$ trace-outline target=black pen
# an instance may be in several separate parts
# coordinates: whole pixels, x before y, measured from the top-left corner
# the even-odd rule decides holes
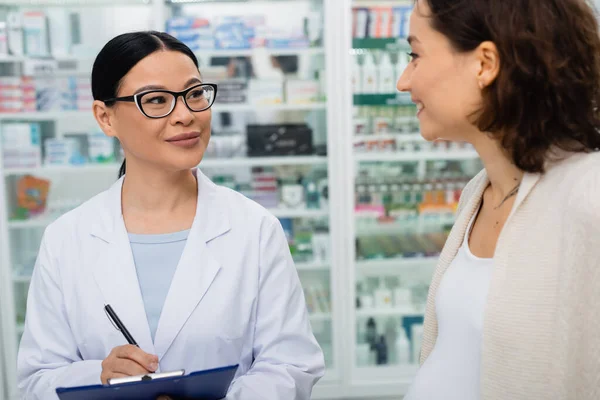
[[[139,347],[138,345],[131,335],[127,329],[121,321],[110,305],[106,304],[104,308],[107,315],[117,330],[121,331],[121,332],[129,344]]]

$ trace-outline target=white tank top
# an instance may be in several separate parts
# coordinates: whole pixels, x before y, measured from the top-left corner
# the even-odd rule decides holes
[[[434,349],[418,372],[405,400],[480,400],[480,373],[483,317],[492,274],[493,258],[477,258],[470,252],[468,240],[477,212],[469,224],[465,239],[457,254],[442,279],[435,301],[438,326],[438,335]]]

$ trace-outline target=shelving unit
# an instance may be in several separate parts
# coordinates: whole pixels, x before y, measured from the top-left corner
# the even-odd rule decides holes
[[[437,263],[437,257],[426,257],[359,260],[356,251],[356,239],[371,235],[397,235],[403,228],[400,223],[374,224],[363,229],[355,219],[355,177],[362,167],[372,165],[417,164],[419,178],[426,176],[428,165],[437,162],[456,163],[477,160],[477,154],[470,150],[355,153],[352,118],[354,107],[403,107],[411,104],[410,94],[393,92],[373,94],[353,94],[351,86],[351,57],[374,51],[406,52],[406,39],[352,39],[349,33],[353,29],[350,8],[355,4],[350,0],[331,1],[325,0],[240,1],[245,7],[299,3],[322,10],[324,15],[324,44],[318,47],[291,49],[262,48],[243,50],[199,50],[195,52],[200,59],[219,57],[260,58],[275,56],[294,56],[324,60],[326,101],[321,103],[256,105],[250,104],[214,104],[213,113],[284,115],[290,114],[317,115],[326,120],[326,130],[314,130],[315,136],[326,137],[327,155],[212,158],[206,157],[199,165],[209,173],[231,174],[257,167],[267,167],[280,170],[327,169],[329,207],[322,209],[270,209],[271,213],[282,219],[318,221],[327,220],[331,242],[331,255],[324,261],[297,262],[296,267],[302,280],[314,281],[328,289],[331,313],[310,313],[310,320],[321,343],[330,349],[327,374],[314,389],[313,400],[398,398],[406,391],[416,371],[416,365],[362,367],[356,364],[356,327],[370,317],[382,320],[422,316],[421,305],[408,304],[402,307],[355,309],[358,279],[397,278],[403,285],[428,276]],[[10,190],[19,177],[27,174],[54,177],[68,181],[82,176],[107,177],[114,181],[119,167],[117,163],[3,169],[2,155],[0,151],[0,222],[0,302],[2,306],[1,320],[8,378],[7,391],[14,397],[16,392],[14,366],[16,358],[15,339],[23,333],[23,326],[17,323],[13,297],[14,288],[29,285],[30,277],[16,274],[13,268],[30,263],[15,261],[9,251],[11,243],[44,228],[53,219],[43,218],[21,221],[9,220]],[[164,30],[166,19],[175,11],[190,10],[184,7],[220,7],[240,0],[225,2],[201,0],[38,0],[9,1],[1,0],[0,6],[17,3],[24,5],[94,7],[121,5],[136,5],[152,12],[148,28]],[[38,122],[55,127],[81,124],[94,124],[92,111],[84,110],[16,113],[0,113],[0,129],[8,122]],[[417,132],[391,133],[397,143],[425,142]],[[411,5],[413,0],[362,0],[361,7],[396,4]],[[0,56],[0,67],[16,67],[30,58],[21,56]],[[93,57],[83,56],[56,57],[58,61],[91,64]]]

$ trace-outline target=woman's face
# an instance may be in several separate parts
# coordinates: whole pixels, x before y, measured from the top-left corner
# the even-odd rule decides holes
[[[412,49],[412,60],[397,82],[397,90],[410,93],[413,101],[417,106],[417,115],[420,122],[421,132],[424,138],[431,141],[439,139],[455,141],[470,141],[475,132],[469,116],[479,108],[482,98],[478,80],[481,65],[478,60],[477,51],[462,53],[455,52],[446,36],[431,28],[430,10],[426,1],[418,0],[410,19],[409,41]]]
[[[164,170],[177,171],[193,168],[199,164],[207,147],[210,138],[211,110],[196,112],[190,111],[183,102],[183,98],[179,97],[171,114],[163,118],[154,119],[144,116],[133,102],[117,102],[111,107],[105,107],[106,116],[96,116],[107,135],[117,137],[123,147],[128,164],[137,163],[147,166],[156,166]],[[123,78],[116,97],[124,97],[155,89],[164,89],[172,91],[181,91],[202,82],[199,71],[192,60],[185,54],[175,51],[156,51],[137,63]],[[185,134],[186,140],[176,140]]]

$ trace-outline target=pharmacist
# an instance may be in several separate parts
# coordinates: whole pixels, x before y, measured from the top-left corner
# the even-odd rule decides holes
[[[111,378],[182,369],[189,372],[240,364],[226,399],[262,399],[309,400],[314,383],[324,374],[324,358],[310,327],[302,290],[280,222],[257,204],[235,192],[215,185],[197,169],[210,138],[211,106],[217,93],[217,86],[202,82],[196,57],[187,46],[166,34],[151,31],[123,34],[110,41],[97,56],[92,73],[95,118],[106,135],[118,138],[126,156],[121,178],[110,188],[57,220],[45,230],[30,287],[25,328],[18,356],[18,380],[23,399],[56,399],[55,388],[105,383]],[[129,344],[108,318],[104,306],[110,305],[139,347]]]

